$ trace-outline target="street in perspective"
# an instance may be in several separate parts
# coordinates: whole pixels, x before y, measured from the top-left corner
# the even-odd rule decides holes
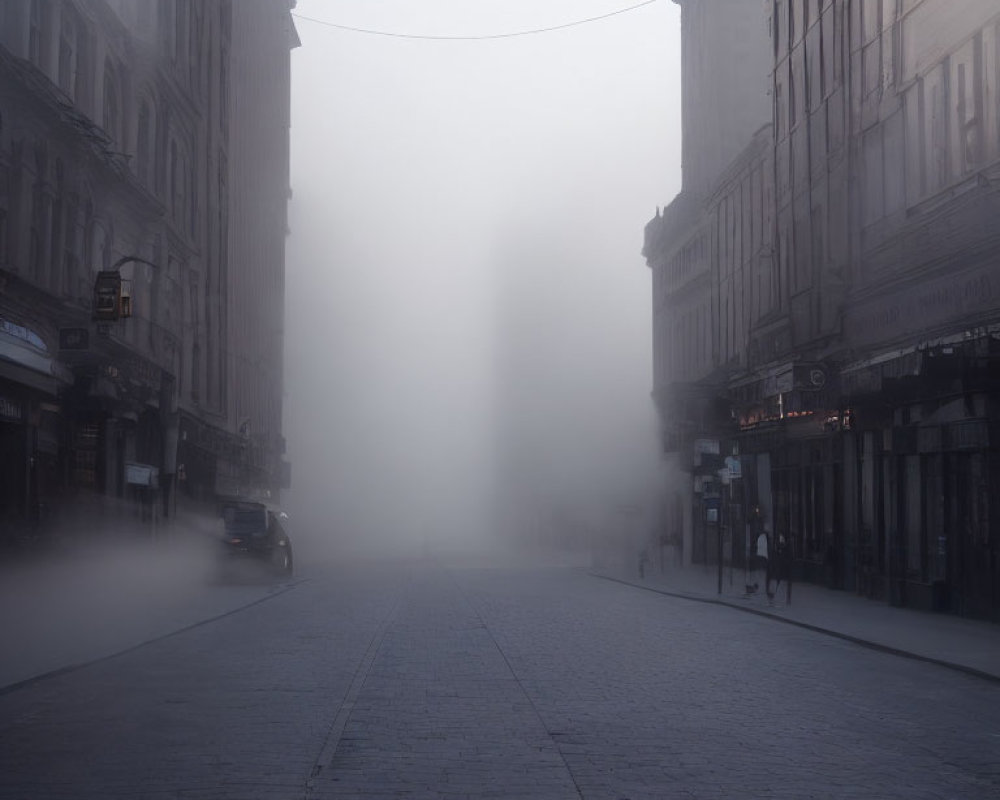
[[[991,797],[1000,777],[997,743],[1000,702],[1000,641],[995,630],[953,630],[946,661],[984,632],[992,635],[993,674],[977,675],[719,605],[669,595],[599,576],[583,564],[519,564],[495,554],[445,562],[420,558],[329,565],[277,587],[204,625],[191,625],[119,655],[24,683],[0,695],[0,796],[97,798],[584,797]],[[918,617],[897,622],[918,640],[924,630]]]
[[[454,798],[982,800],[1000,797],[1000,9],[997,0],[335,0],[0,0],[0,800]]]

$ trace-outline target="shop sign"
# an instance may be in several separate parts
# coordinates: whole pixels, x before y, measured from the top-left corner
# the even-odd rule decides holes
[[[63,328],[59,330],[59,346],[61,350],[87,350],[89,347],[89,331],[85,328]]]
[[[928,329],[969,319],[982,313],[995,310],[1000,288],[994,262],[956,275],[951,271],[907,288],[901,287],[853,302],[847,307],[843,327],[851,344],[858,346],[916,335]]]
[[[720,452],[720,445],[718,439],[699,438],[694,440],[694,452],[697,454],[707,454],[718,455]]]
[[[47,351],[47,347],[39,335],[31,329],[24,326],[18,325],[4,318],[0,317],[0,332],[24,342],[42,351]]]
[[[762,397],[767,398],[791,391],[794,386],[794,374],[791,365],[787,365],[779,370],[775,370],[763,379]]]
[[[109,363],[104,366],[104,372],[107,378],[120,379],[158,391],[161,387],[163,371],[159,366],[137,355],[129,354],[118,357],[113,363]]]
[[[821,364],[801,364],[795,366],[795,373],[794,388],[805,391],[818,391],[823,389],[827,383],[827,370],[825,366]]]
[[[125,467],[125,473],[126,483],[132,485],[156,487],[158,484],[158,469],[151,465],[135,463],[127,463]]]
[[[23,409],[21,404],[7,397],[0,395],[0,419],[15,422],[21,422],[23,419]]]

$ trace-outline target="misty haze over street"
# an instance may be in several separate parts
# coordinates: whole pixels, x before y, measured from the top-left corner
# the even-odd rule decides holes
[[[674,193],[679,177],[679,44],[676,6],[656,3],[613,18],[552,33],[489,41],[410,40],[345,32],[303,19],[297,23],[304,45],[293,53],[292,186],[288,259],[286,428],[296,476],[286,502],[310,528],[326,525],[343,546],[416,547],[425,538],[468,544],[498,533],[521,537],[537,507],[559,508],[578,529],[608,525],[607,513],[622,504],[644,503],[658,482],[654,408],[650,396],[649,280],[637,243],[636,224]],[[472,35],[544,27],[613,10],[601,2],[565,4],[444,2],[428,4],[299,2],[295,14],[350,25],[419,34]]]
[[[1000,2],[984,0],[0,0],[0,799],[322,800],[332,798],[986,800],[1000,795]]]

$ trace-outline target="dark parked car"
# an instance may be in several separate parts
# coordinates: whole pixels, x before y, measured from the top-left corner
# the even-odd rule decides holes
[[[221,515],[224,524],[220,569],[227,572],[241,563],[257,564],[280,576],[291,576],[293,568],[293,559],[291,543],[284,524],[288,516],[261,503],[246,501],[229,501],[222,506]]]

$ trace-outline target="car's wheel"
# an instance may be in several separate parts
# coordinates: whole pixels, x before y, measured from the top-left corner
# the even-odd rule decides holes
[[[293,571],[293,559],[290,545],[287,541],[283,546],[276,547],[274,555],[274,565],[278,574],[284,576],[290,576]]]

